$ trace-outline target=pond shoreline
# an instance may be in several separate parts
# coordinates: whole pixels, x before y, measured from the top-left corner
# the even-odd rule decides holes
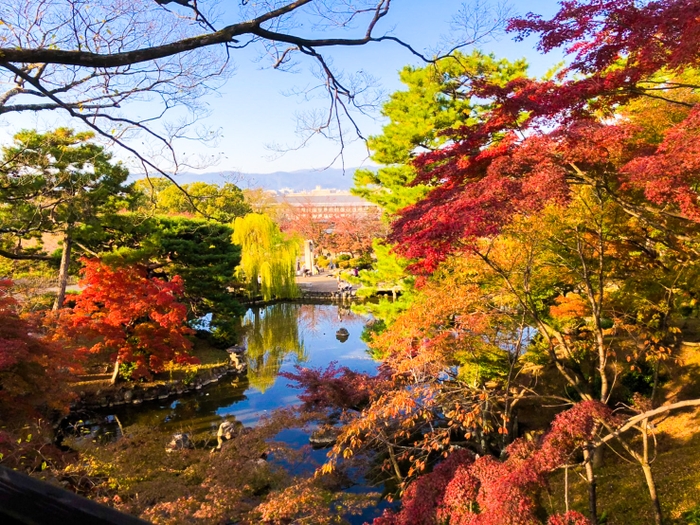
[[[350,303],[315,301],[286,301],[264,307],[252,307],[241,321],[241,345],[224,350],[210,349],[207,339],[200,339],[197,348],[203,364],[211,369],[211,376],[204,371],[181,392],[169,385],[167,371],[157,377],[163,385],[135,383],[131,394],[113,394],[104,382],[98,395],[91,395],[85,411],[73,411],[72,419],[64,422],[59,434],[67,438],[63,445],[88,454],[103,447],[110,447],[119,454],[120,460],[94,453],[112,465],[117,460],[131,469],[149,449],[158,459],[156,463],[143,467],[158,480],[172,479],[178,494],[205,493],[193,477],[179,475],[183,472],[196,472],[190,461],[200,457],[208,465],[224,465],[234,460],[245,476],[256,476],[254,470],[268,468],[286,472],[285,476],[311,476],[317,465],[325,462],[327,448],[335,439],[332,431],[318,428],[321,423],[293,416],[293,411],[301,405],[298,386],[282,373],[297,373],[296,365],[321,370],[336,362],[362,373],[375,374],[377,364],[366,351],[366,344],[359,338],[369,317],[351,312]],[[374,482],[358,472],[349,491],[354,494],[370,495],[376,492]],[[382,512],[384,503],[373,504],[361,514],[348,517],[348,522],[354,525],[370,522]],[[227,483],[235,483],[239,475],[237,470],[230,473],[221,471]],[[151,478],[134,481],[149,491]],[[248,364],[245,371],[234,370],[235,364],[244,360]],[[220,444],[223,452],[218,455],[209,453]],[[129,383],[118,383],[115,389],[128,387]],[[85,390],[96,385],[86,380]],[[298,458],[292,462],[284,462],[286,457]],[[230,433],[232,444],[223,440]],[[250,438],[260,428],[259,438]],[[142,391],[144,385],[157,387]],[[172,469],[163,469],[163,465],[176,466]],[[171,379],[184,379],[184,375],[176,376]]]
[[[341,303],[345,301],[359,302],[363,302],[367,299],[363,297],[357,297],[354,292],[340,294],[336,292],[308,291],[302,293],[299,297],[295,298],[264,300],[261,298],[257,299],[245,300],[239,299],[239,303],[244,307],[263,307],[283,303],[300,303],[307,304],[330,305]]]
[[[246,374],[247,365],[244,359],[227,365],[223,365],[201,371],[195,377],[188,381],[182,380],[175,380],[165,383],[143,386],[137,383],[124,383],[111,386],[92,392],[78,392],[79,400],[70,406],[70,412],[126,405],[138,405],[144,402],[160,400],[197,391],[208,385],[219,382],[223,378],[233,375],[242,376]]]

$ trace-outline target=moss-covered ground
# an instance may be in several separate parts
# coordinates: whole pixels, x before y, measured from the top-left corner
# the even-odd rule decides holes
[[[700,525],[700,408],[694,409],[685,409],[657,419],[655,424],[658,447],[652,469],[665,521],[669,525]],[[654,523],[650,498],[640,465],[622,458],[621,450],[614,446],[606,450],[604,464],[597,472],[599,511],[608,525],[648,525]],[[678,360],[666,364],[670,379],[661,392],[662,403],[671,403],[682,400],[700,398],[700,345],[691,344],[683,346]],[[570,491],[569,495],[571,508],[586,514],[588,502],[587,486],[581,472],[569,470]],[[550,479],[551,490],[544,502],[551,510],[560,512],[564,510],[564,471],[558,471]]]
[[[210,369],[224,365],[229,364],[229,354],[224,350],[213,347],[207,340],[194,337],[191,354],[199,360],[200,364],[188,365],[181,365],[173,363],[166,365],[166,370],[154,375],[150,381],[142,381],[138,383],[142,388],[147,388],[176,381],[190,381],[198,375]],[[111,373],[111,364],[105,363],[92,363],[88,369],[89,373],[82,374],[72,386],[75,391],[87,394],[93,393],[99,390],[103,391],[113,388],[123,387],[131,383],[120,381],[114,386],[110,385]]]

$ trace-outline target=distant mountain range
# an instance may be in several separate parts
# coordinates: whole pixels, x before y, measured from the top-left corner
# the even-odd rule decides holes
[[[243,173],[227,171],[208,173],[184,173],[176,175],[176,181],[181,184],[199,181],[210,183],[220,184],[231,182],[242,188],[256,188],[261,187],[267,190],[286,191],[309,191],[314,189],[318,186],[327,189],[349,190],[353,185],[353,174],[357,168],[348,168],[343,173],[342,169],[331,168],[323,170],[301,170],[290,172],[281,171],[267,174]]]

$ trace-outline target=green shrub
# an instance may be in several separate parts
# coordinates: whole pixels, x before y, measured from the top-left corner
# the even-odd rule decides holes
[[[372,266],[372,260],[369,255],[365,255],[358,258],[354,258],[349,260],[349,267],[354,268],[358,268],[358,270],[365,269],[370,269]]]
[[[128,381],[132,380],[132,375],[137,366],[136,363],[130,362],[126,362],[124,363],[120,363],[119,368],[119,375],[124,379]]]
[[[683,514],[683,520],[686,520],[683,523],[686,525],[700,525],[700,503],[693,508]]]

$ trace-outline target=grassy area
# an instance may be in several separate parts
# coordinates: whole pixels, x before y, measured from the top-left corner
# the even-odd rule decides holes
[[[652,465],[652,469],[664,517],[670,525],[700,525],[700,409],[688,409],[671,414],[655,422],[658,445],[657,456]],[[608,449],[604,466],[597,471],[599,512],[605,517],[607,525],[648,525],[654,522],[649,494],[641,468],[637,462],[629,463],[616,454],[619,450]],[[663,404],[700,397],[700,347],[694,345],[683,345],[678,360],[665,364],[671,380],[661,390]],[[588,497],[586,484],[580,472],[569,471],[571,508],[586,514]],[[564,508],[564,472],[557,472],[551,478],[551,492],[544,502],[552,511],[562,512]],[[697,509],[697,518],[682,518],[693,509]]]
[[[669,417],[658,426],[659,440],[659,452],[652,468],[664,516],[675,524],[692,524],[697,523],[681,519],[684,514],[700,504],[700,409]],[[625,462],[611,450],[607,450],[605,465],[597,472],[599,512],[606,517],[608,525],[648,525],[654,522],[650,500],[642,471],[639,464]],[[569,471],[570,491],[569,496],[572,509],[587,514],[587,486],[580,471]],[[564,473],[560,471],[551,477],[552,492],[545,503],[552,512],[564,512]]]
[[[181,365],[174,363],[168,364],[165,371],[155,375],[151,381],[137,383],[143,388],[147,388],[176,381],[190,380],[205,371],[229,363],[229,354],[224,350],[212,347],[207,341],[197,338],[193,338],[194,345],[191,354],[201,362],[196,365]],[[72,386],[76,391],[88,394],[98,391],[113,388],[110,384],[111,372],[95,372],[82,375]],[[117,383],[116,389],[128,383]],[[99,367],[111,369],[111,365],[103,365]]]

